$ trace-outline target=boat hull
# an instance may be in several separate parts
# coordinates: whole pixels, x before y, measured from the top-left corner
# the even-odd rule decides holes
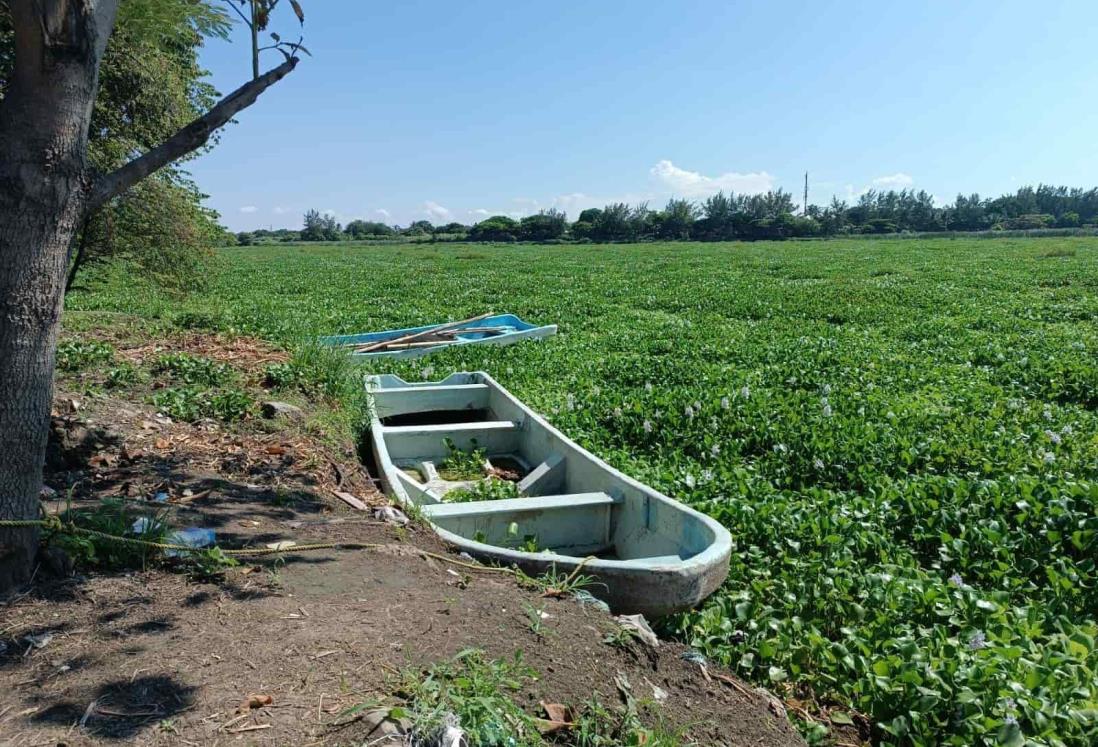
[[[732,538],[718,522],[619,472],[571,441],[507,392],[485,373],[454,374],[440,383],[410,383],[390,375],[367,377],[373,404],[371,436],[374,456],[385,491],[405,506],[417,506],[443,540],[483,560],[517,567],[534,576],[550,572],[566,575],[578,569],[595,580],[589,591],[607,602],[615,612],[660,617],[694,607],[716,589],[727,576]],[[489,455],[526,464],[527,474],[518,484],[524,497],[452,504],[427,472],[446,456],[445,440],[458,449],[483,448]],[[534,541],[537,552],[526,547]]]
[[[459,333],[454,340],[435,345],[397,350],[383,350],[351,354],[352,359],[362,361],[384,358],[417,358],[455,346],[473,344],[507,345],[526,340],[542,339],[557,334],[557,325],[538,326],[531,324],[512,314],[500,314],[481,319],[456,328]],[[320,341],[323,345],[341,347],[372,344],[434,329],[445,326],[441,324],[359,334],[322,337]],[[502,329],[506,331],[490,335],[478,330],[483,328]]]

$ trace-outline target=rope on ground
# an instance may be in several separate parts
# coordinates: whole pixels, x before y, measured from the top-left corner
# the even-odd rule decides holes
[[[201,553],[215,548],[199,548],[194,546],[150,541],[134,537],[125,537],[63,522],[55,515],[45,519],[33,520],[0,520],[0,527],[38,527],[60,533],[81,534],[124,544],[133,544],[166,551]],[[386,544],[378,543],[344,542],[289,544],[272,548],[219,549],[222,554],[233,557],[246,557],[314,551],[328,549],[363,550],[384,548]],[[444,555],[424,550],[417,550],[423,555],[443,562],[481,572],[515,573],[512,568],[481,565],[467,562]]]

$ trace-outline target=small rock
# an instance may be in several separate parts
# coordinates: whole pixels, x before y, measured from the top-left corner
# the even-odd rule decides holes
[[[277,401],[268,401],[261,404],[263,416],[269,419],[277,419],[281,418],[296,419],[302,418],[304,414],[301,408],[288,403]]]
[[[40,500],[46,501],[51,500],[56,497],[58,491],[48,486],[43,486],[40,491],[39,496]]]

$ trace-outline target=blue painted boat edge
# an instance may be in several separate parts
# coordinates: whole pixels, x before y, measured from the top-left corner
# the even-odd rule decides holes
[[[331,346],[375,342],[424,331],[443,326],[449,322],[444,322],[427,325],[356,334],[324,336],[317,339],[320,344]],[[457,328],[462,329],[489,326],[513,326],[519,331],[540,329],[533,324],[525,321],[513,314],[508,313],[491,316]]]
[[[495,345],[507,345],[526,339],[542,339],[557,334],[557,325],[546,325],[486,338],[458,340],[430,347],[388,351],[382,351],[363,353],[352,353],[351,358],[356,361],[362,361],[380,358],[388,358],[405,359],[421,357],[442,350],[464,345],[476,344]]]

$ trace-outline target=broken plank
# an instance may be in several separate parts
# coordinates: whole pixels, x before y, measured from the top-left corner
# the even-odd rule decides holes
[[[335,496],[339,498],[353,508],[364,511],[368,510],[368,506],[358,498],[352,494],[342,491],[332,491]]]

